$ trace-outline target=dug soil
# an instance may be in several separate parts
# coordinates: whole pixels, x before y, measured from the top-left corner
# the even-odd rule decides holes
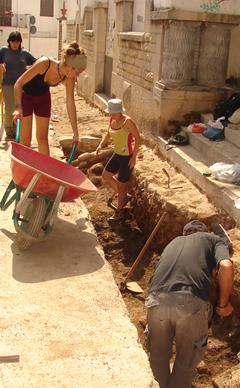
[[[100,172],[94,174],[92,170],[89,176],[98,187],[98,193],[83,195],[83,200],[89,212],[100,243],[103,248],[106,258],[111,265],[116,282],[119,286],[127,274],[131,266],[143,247],[147,237],[139,228],[134,217],[131,202],[127,205],[123,221],[119,222],[109,220],[114,210],[108,206],[107,201],[111,194],[109,188],[102,184]],[[235,316],[224,320],[216,319],[209,330],[209,336],[208,349],[204,361],[199,365],[197,375],[194,381],[194,387],[218,387],[214,382],[218,375],[239,363],[237,355],[240,349],[239,323]],[[128,291],[122,293],[123,298],[129,312],[130,318],[137,328],[142,345],[146,351],[146,337],[144,333],[146,322],[146,310],[144,304],[148,282],[159,259],[161,253],[153,242],[147,251],[139,267],[134,275],[134,279],[145,292],[141,294],[134,294]],[[80,135],[102,135],[107,130],[108,118],[96,108],[86,102],[82,97],[76,96]],[[53,121],[52,154],[61,155],[59,141],[62,136],[71,137],[71,127],[66,113],[64,88],[60,86],[52,92],[54,114]],[[203,195],[199,192],[199,201]]]

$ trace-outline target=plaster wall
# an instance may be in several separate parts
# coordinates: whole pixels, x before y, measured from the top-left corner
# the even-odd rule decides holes
[[[112,94],[123,100],[127,112],[137,124],[140,130],[146,130],[156,134],[159,132],[159,121],[155,111],[156,110],[155,101],[153,100],[153,96],[152,91],[142,87],[132,82],[129,82],[124,78],[113,72],[112,75]]]
[[[31,49],[31,53],[37,58],[43,55],[46,56],[51,57],[55,57],[57,60],[58,55],[57,53],[58,45],[58,41],[57,37],[49,37],[47,40],[47,45],[46,43],[46,39],[36,36],[31,36],[31,43],[30,41]]]
[[[60,9],[62,5],[62,1],[58,0],[54,1],[54,17],[46,17],[40,16],[40,0],[28,1],[24,1],[12,0],[12,10],[14,14],[23,14],[31,15],[35,16],[36,20],[35,26],[37,27],[37,35],[45,33],[49,36],[56,36],[57,32],[57,19],[60,15]],[[70,0],[73,1],[75,0]]]
[[[63,0],[54,0],[54,13],[53,17],[40,16],[40,0],[36,0],[28,2],[24,1],[12,0],[12,7],[13,15],[11,27],[2,27],[0,35],[0,44],[5,46],[9,33],[15,29],[19,30],[21,32],[23,39],[23,46],[30,51],[34,56],[38,57],[42,55],[57,57],[58,43],[58,19],[61,15],[61,9],[63,4]],[[78,5],[76,0],[66,0],[65,5],[67,12],[66,14],[67,18],[75,20],[77,9],[78,11]],[[29,36],[29,19],[30,15],[35,16],[36,20],[35,25],[37,29],[36,33]],[[19,22],[20,18],[24,22]]]
[[[78,3],[80,1],[74,0],[65,0],[65,6],[67,10],[67,14],[66,15],[68,20],[75,20],[76,16],[76,14],[79,8]],[[62,8],[62,1],[60,1],[60,8]]]
[[[108,14],[107,23],[106,42],[106,50],[105,54],[110,57],[112,58],[113,56],[114,35],[115,34],[116,14],[116,5],[114,1],[115,0],[109,0],[108,5]]]
[[[83,21],[84,13],[84,11],[86,7],[93,7],[95,2],[95,0],[80,0],[80,16],[81,22]]]
[[[230,48],[229,54],[228,71],[228,76],[240,77],[240,53],[239,49],[240,33],[240,26],[237,26],[232,30]]]
[[[132,31],[141,32],[145,31],[144,30],[145,9],[145,4],[146,4],[145,0],[136,0],[134,1],[133,10],[133,22]]]
[[[96,64],[95,63],[95,49],[94,51],[95,43],[95,39],[94,34],[89,33],[85,31],[84,30],[84,26],[82,23],[80,31],[81,40],[80,44],[83,49],[85,49],[87,56],[87,70],[81,74],[78,78],[78,89],[81,94],[88,100],[93,100],[94,90],[95,86],[94,77]]]

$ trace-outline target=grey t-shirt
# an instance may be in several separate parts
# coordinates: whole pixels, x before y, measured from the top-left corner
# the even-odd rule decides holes
[[[26,66],[32,65],[37,59],[31,55],[28,51],[23,49],[19,50],[13,50],[10,48],[6,46],[0,48],[0,63],[4,63],[6,70],[3,75],[3,80],[2,85],[13,85],[19,77],[23,74],[26,69]]]
[[[164,250],[159,263],[154,273],[149,286],[149,292],[158,291],[167,292],[179,291],[180,286],[187,286],[191,287],[191,292],[198,297],[204,300],[208,300],[209,298],[212,274],[212,270],[218,266],[219,262],[223,259],[229,259],[229,253],[228,248],[220,237],[210,233],[198,232],[185,236],[180,236],[171,241]]]

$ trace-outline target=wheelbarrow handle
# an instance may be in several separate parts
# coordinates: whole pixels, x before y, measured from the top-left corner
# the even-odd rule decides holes
[[[17,119],[16,126],[16,143],[19,143],[20,141],[20,134],[21,120],[19,119]]]
[[[70,164],[72,163],[73,159],[77,146],[78,142],[74,142],[72,145],[72,146],[69,158],[68,157],[67,163]]]

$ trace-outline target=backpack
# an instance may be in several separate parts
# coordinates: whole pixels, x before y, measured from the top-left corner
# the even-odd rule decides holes
[[[217,104],[213,112],[213,115],[215,120],[220,117],[224,115],[227,120],[239,107],[240,109],[240,93],[234,93],[232,96],[227,99],[228,98],[225,98]]]
[[[214,141],[219,140],[224,140],[225,137],[224,132],[225,117],[221,117],[214,121],[213,120],[209,120],[206,130],[202,132],[202,135],[210,140]]]
[[[214,141],[219,140],[224,140],[225,138],[224,132],[224,128],[222,129],[215,128],[208,125],[208,127],[203,133],[202,131],[202,135],[210,140]]]

